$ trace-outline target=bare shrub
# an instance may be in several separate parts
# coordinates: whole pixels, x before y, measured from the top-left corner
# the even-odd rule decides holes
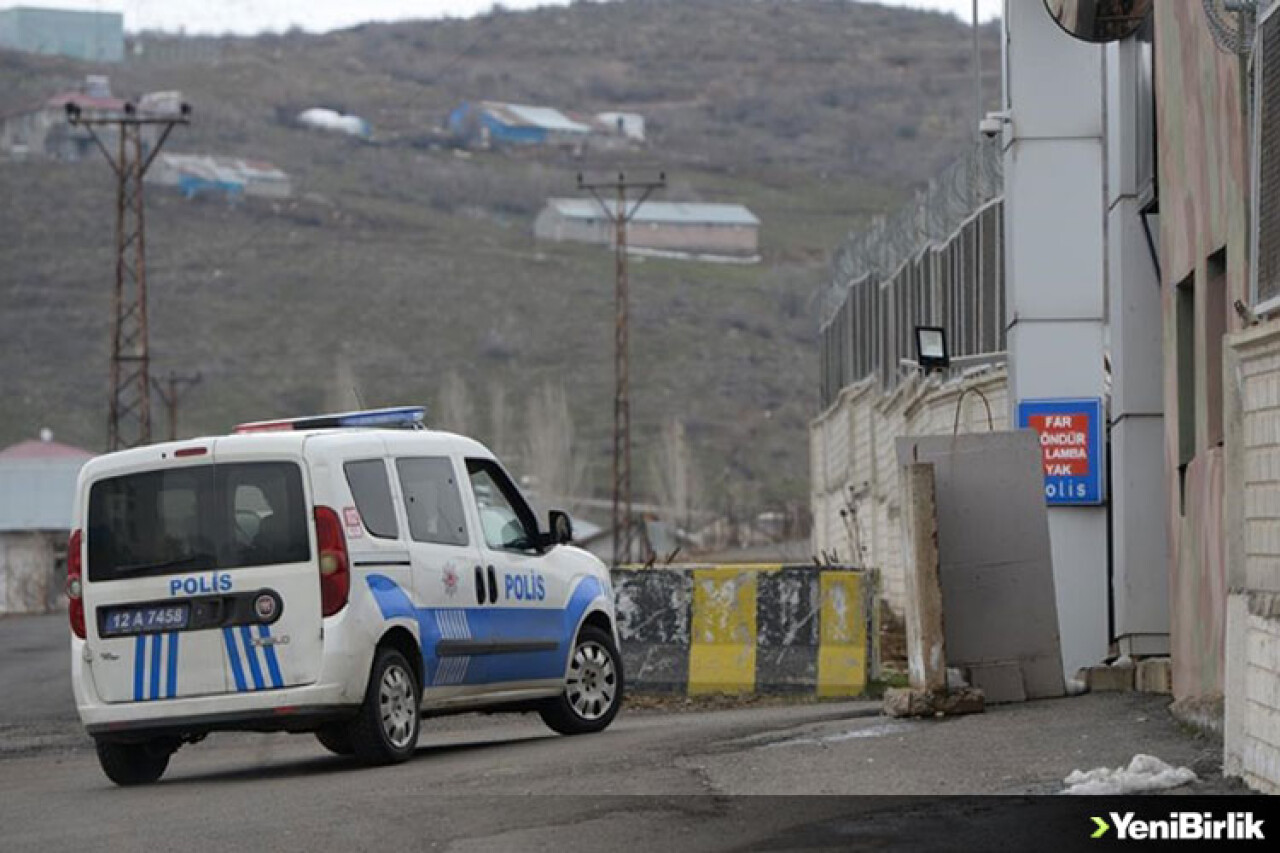
[[[650,485],[657,501],[670,521],[687,530],[692,526],[693,515],[699,510],[703,499],[703,487],[689,445],[684,422],[679,419],[672,419],[663,426],[658,443],[649,460],[649,472]]]
[[[585,479],[586,465],[580,454],[575,453],[574,424],[563,385],[546,383],[529,399],[526,423],[526,450],[523,468],[542,503],[552,502],[569,511],[573,510]]]
[[[470,434],[474,419],[474,409],[469,388],[460,375],[451,369],[445,376],[440,389],[435,420],[442,428],[464,435]]]

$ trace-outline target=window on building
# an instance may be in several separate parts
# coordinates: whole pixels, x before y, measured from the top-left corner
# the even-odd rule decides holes
[[[1178,436],[1178,468],[1182,509],[1185,513],[1186,483],[1187,468],[1194,458],[1196,450],[1196,393],[1195,334],[1195,281],[1193,273],[1175,287]]]
[[[1255,195],[1257,206],[1256,270],[1257,278],[1256,302],[1263,303],[1280,297],[1280,11],[1266,17],[1261,26],[1261,48],[1257,63],[1258,80],[1256,114],[1256,127],[1257,185]]]
[[[1209,448],[1223,443],[1223,352],[1224,338],[1227,332],[1228,290],[1226,251],[1224,246],[1208,258],[1207,264],[1204,300],[1205,380],[1207,419],[1205,442]]]

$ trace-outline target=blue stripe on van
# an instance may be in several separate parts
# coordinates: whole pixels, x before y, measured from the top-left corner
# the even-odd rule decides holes
[[[169,642],[167,668],[167,699],[176,697],[177,676],[178,650],[180,634],[176,632],[169,634]]]
[[[150,664],[150,678],[148,699],[160,699],[161,657],[164,634],[153,634],[152,638]]]
[[[284,686],[282,677],[274,645],[269,644],[264,647],[264,652],[268,670],[273,687],[280,688]],[[271,637],[269,626],[265,625],[259,625],[259,637],[266,639]]]
[[[254,684],[254,689],[259,690],[264,688],[265,684],[255,648],[253,644],[251,631],[248,626],[241,626],[240,631]]]
[[[580,579],[564,609],[507,607],[490,607],[458,609],[415,608],[404,589],[387,576],[370,574],[366,580],[384,619],[407,618],[417,620],[423,662],[423,685],[448,682],[473,685],[535,679],[544,680],[563,677],[572,643],[580,621],[590,604],[605,593],[598,579],[589,576]],[[465,669],[458,673],[451,657],[440,658],[435,651],[441,639],[452,639],[447,634],[493,640],[556,640],[556,648],[534,652],[516,652],[471,657]],[[459,623],[454,616],[462,613],[465,621]]]
[[[136,638],[135,643],[134,678],[134,701],[142,701],[144,697],[143,693],[145,658],[146,639],[144,635],[139,634]]]
[[[224,639],[228,656],[237,691],[246,691],[246,684],[232,628],[223,628]]]

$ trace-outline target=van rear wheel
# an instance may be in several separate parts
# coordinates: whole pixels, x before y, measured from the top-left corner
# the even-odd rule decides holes
[[[546,725],[559,734],[572,735],[599,732],[608,727],[618,712],[622,701],[624,685],[622,661],[611,635],[597,627],[588,624],[582,628],[574,644],[564,691],[557,697],[544,703],[538,712]]]
[[[97,740],[96,748],[101,767],[108,778],[118,785],[127,786],[154,783],[164,774],[173,751],[169,744],[157,741],[138,743],[122,743]]]
[[[420,720],[420,690],[412,667],[400,652],[392,648],[379,648],[374,661],[364,702],[358,714],[348,727],[347,732],[354,756],[369,764],[391,764],[403,762],[412,756],[417,744]]]

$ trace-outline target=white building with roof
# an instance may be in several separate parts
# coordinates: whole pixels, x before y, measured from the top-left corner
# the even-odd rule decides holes
[[[684,255],[750,259],[757,258],[760,221],[746,206],[738,204],[645,201],[633,214],[627,229],[627,247],[639,250]],[[543,240],[584,242],[612,246],[614,239],[613,215],[617,210],[616,202],[609,200],[608,214],[594,198],[551,198],[535,221],[535,237]]]
[[[0,614],[46,612],[58,606],[62,600],[67,542],[70,532],[77,479],[80,469],[93,453],[53,441],[50,433],[44,430],[40,440],[24,441],[0,451]]]

